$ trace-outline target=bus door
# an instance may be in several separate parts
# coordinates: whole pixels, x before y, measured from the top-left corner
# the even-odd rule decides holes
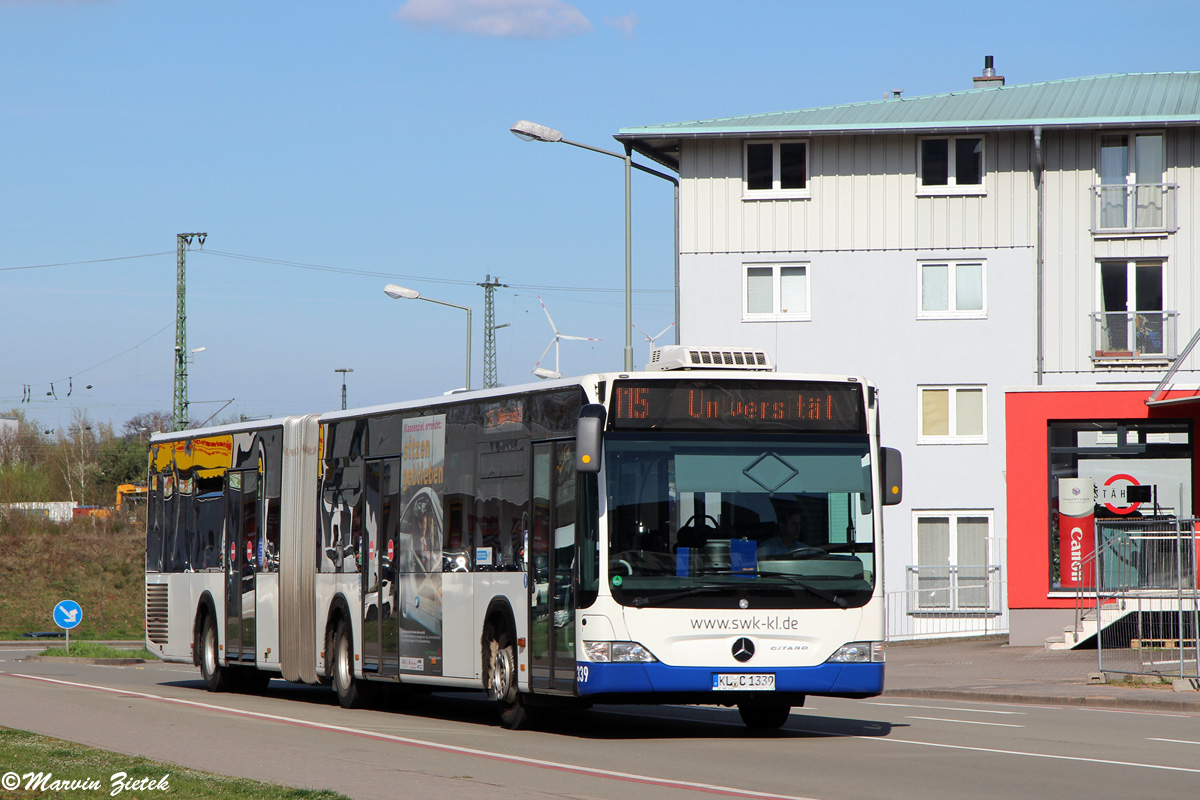
[[[383,675],[397,675],[399,664],[399,623],[398,588],[395,561],[399,557],[397,535],[399,526],[400,472],[399,458],[366,461],[364,539],[364,568],[362,590],[363,669]]]
[[[226,535],[225,539],[226,585],[226,621],[225,654],[227,660],[254,662],[256,648],[255,603],[256,574],[261,554],[259,548],[260,519],[258,496],[258,473],[254,470],[231,470],[226,473]]]
[[[533,443],[533,522],[531,534],[529,567],[532,591],[530,628],[531,634],[531,687],[540,691],[574,694],[576,687],[575,636],[575,605],[573,593],[573,580],[575,545],[576,499],[575,445],[573,440]]]

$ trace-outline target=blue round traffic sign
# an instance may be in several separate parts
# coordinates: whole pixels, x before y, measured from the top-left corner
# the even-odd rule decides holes
[[[69,630],[79,625],[83,617],[83,613],[79,604],[72,600],[65,600],[58,603],[54,608],[53,615],[55,623],[61,628]]]

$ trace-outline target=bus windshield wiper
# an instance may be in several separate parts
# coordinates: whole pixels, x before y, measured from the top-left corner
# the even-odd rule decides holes
[[[710,592],[723,590],[731,587],[724,585],[706,584],[688,589],[653,597],[640,596],[635,598],[633,603],[635,607],[641,608],[662,602],[668,602]]]
[[[829,591],[809,583],[789,574],[780,572],[755,570],[751,572],[739,573],[783,579],[791,585],[805,590],[817,597],[825,600],[843,609],[849,608],[845,599]]]

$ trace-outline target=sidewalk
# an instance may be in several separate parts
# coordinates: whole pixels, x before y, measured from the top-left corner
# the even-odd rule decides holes
[[[1133,686],[1089,683],[1089,676],[1099,672],[1096,650],[1048,651],[1040,647],[1013,647],[1000,640],[940,641],[935,642],[893,643],[888,646],[884,695],[900,697],[916,697],[1050,705],[1081,705],[1114,708],[1136,708],[1200,712],[1200,692],[1174,692],[1170,685]]]

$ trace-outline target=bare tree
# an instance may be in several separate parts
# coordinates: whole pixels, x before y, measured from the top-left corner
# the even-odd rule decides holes
[[[170,413],[162,411],[152,411],[138,413],[123,424],[122,431],[123,435],[145,437],[153,433],[173,430],[173,418]]]
[[[50,458],[51,465],[57,477],[61,479],[61,488],[69,501],[79,504],[86,504],[97,499],[93,490],[98,481],[97,458],[102,442],[113,437],[111,423],[92,423],[84,410],[74,409],[72,422],[64,431],[60,430],[56,435]]]

